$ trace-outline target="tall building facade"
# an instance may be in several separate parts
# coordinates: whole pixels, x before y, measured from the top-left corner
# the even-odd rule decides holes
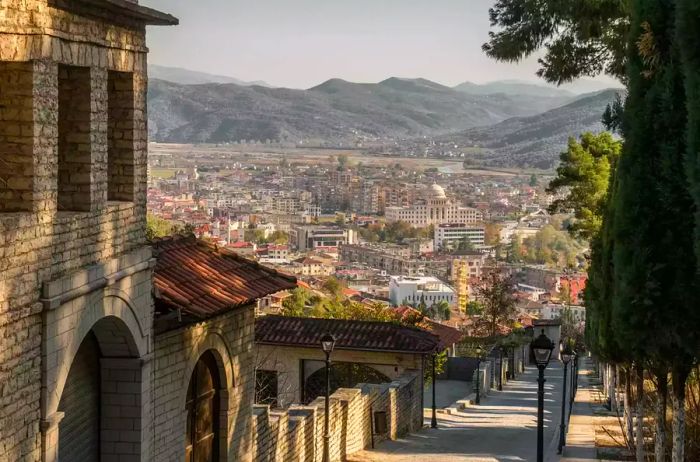
[[[386,219],[391,222],[398,221],[403,221],[408,223],[415,227],[426,227],[431,225],[435,225],[451,223],[458,223],[471,224],[483,221],[483,216],[482,212],[476,209],[461,206],[452,202],[446,195],[445,191],[441,186],[434,184],[428,190],[424,197],[416,200],[409,206],[389,207],[385,207],[385,213]]]

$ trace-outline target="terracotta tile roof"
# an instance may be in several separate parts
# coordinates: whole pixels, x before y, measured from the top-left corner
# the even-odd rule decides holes
[[[249,304],[264,296],[296,287],[296,278],[282,274],[239,256],[230,251],[216,247],[193,237],[182,237],[178,238],[165,238],[154,243],[154,254],[157,260],[154,272],[155,299],[159,304],[171,309],[178,308],[197,319],[205,319],[237,307]]]
[[[256,318],[255,329],[255,341],[259,344],[299,347],[320,348],[320,340],[324,334],[332,334],[336,339],[336,348],[346,350],[379,351],[386,351],[412,353],[432,353],[438,345],[439,339],[434,335],[421,329],[407,327],[392,323],[384,322],[277,316],[269,316]]]

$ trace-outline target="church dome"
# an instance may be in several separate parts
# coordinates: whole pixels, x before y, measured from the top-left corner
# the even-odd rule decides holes
[[[446,195],[445,191],[441,186],[437,184],[433,184],[430,188],[429,190],[429,194],[430,198],[437,199],[445,199]]]

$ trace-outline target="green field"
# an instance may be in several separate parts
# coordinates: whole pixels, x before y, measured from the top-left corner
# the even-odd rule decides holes
[[[151,177],[155,178],[168,179],[174,177],[178,169],[170,168],[151,168]]]

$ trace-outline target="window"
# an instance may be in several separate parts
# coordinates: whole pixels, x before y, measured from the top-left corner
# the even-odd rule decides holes
[[[132,73],[110,71],[108,75],[108,201],[134,201],[135,173],[135,156],[134,87],[134,81]]]
[[[63,65],[59,65],[58,70],[58,196],[58,211],[89,211],[91,204],[92,156],[91,133],[91,88],[90,69]]]
[[[276,407],[278,403],[278,375],[277,371],[267,370],[255,370],[255,403],[258,404],[270,405],[272,407]]]
[[[0,213],[7,212],[24,212],[32,210],[34,182],[33,147],[33,110],[25,110],[32,107],[33,72],[32,63],[20,63],[0,62]]]
[[[186,447],[185,462],[211,462],[219,459],[218,455],[219,429],[219,406],[220,396],[219,391],[220,387],[217,367],[214,357],[211,352],[205,352],[195,366],[188,388],[186,402],[187,419],[186,432]]]

